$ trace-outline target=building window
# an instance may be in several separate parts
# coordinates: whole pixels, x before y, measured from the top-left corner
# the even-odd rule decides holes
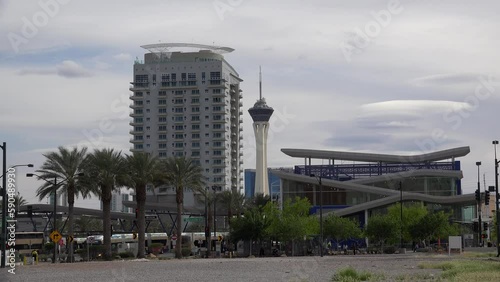
[[[167,153],[165,152],[159,152],[159,156],[160,158],[164,158],[167,157]]]
[[[217,156],[221,156],[222,155],[222,151],[220,150],[214,150],[213,153],[213,155]]]
[[[143,149],[143,144],[135,144],[134,147],[134,149]]]
[[[159,143],[159,149],[166,149],[167,148],[167,144],[165,143]]]
[[[172,110],[176,113],[183,113],[183,111],[184,111],[182,107],[177,107]]]
[[[216,111],[221,111],[222,109],[222,107],[220,106],[214,106],[213,109],[214,113]]]
[[[159,136],[159,140],[166,140],[167,139],[167,135],[165,134],[160,134]]]
[[[175,139],[183,139],[183,134],[175,134]]]
[[[167,120],[167,118],[165,117],[159,117],[158,121],[161,122],[166,122]]]
[[[192,139],[199,139],[200,138],[200,134],[198,133],[193,133],[192,135]]]
[[[175,142],[174,147],[177,148],[183,148],[183,143],[181,142]]]
[[[158,94],[160,96],[166,96],[166,91],[159,91]]]
[[[192,104],[198,104],[199,102],[199,98],[192,98],[191,101]]]
[[[200,121],[200,116],[196,115],[191,117],[193,118],[190,120],[195,121]]]
[[[200,147],[200,143],[198,142],[192,142],[191,146],[194,148],[199,148]]]
[[[175,128],[175,130],[183,130],[183,126],[181,125],[176,125]]]
[[[163,113],[167,113],[167,109],[165,108],[159,108],[158,111],[158,113],[162,114]]]
[[[200,108],[198,107],[192,107],[192,112],[200,112]]]
[[[198,124],[193,124],[192,126],[192,130],[199,130],[200,129],[200,125]]]
[[[184,120],[183,116],[175,116],[177,117],[173,117],[172,120],[174,120],[176,122],[182,122]]]
[[[213,89],[212,92],[214,94],[220,94],[221,93],[221,89]]]
[[[213,129],[221,129],[222,128],[222,124],[213,124]]]
[[[191,93],[192,94],[199,94],[199,89],[194,89],[196,90],[192,90]]]
[[[217,132],[213,134],[213,137],[216,138],[221,138],[222,137],[222,133],[221,132]]]
[[[166,125],[161,125],[158,127],[158,131],[166,131],[167,129]]]
[[[200,156],[200,152],[198,151],[192,151],[191,155],[192,157],[196,157]]]

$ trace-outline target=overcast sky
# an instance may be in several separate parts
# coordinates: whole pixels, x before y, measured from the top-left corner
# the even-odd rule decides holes
[[[500,138],[500,126],[497,121],[500,87],[499,51],[500,2],[455,0],[427,1],[420,0],[382,1],[300,1],[221,0],[157,1],[82,1],[60,0],[16,1],[0,0],[0,78],[2,82],[0,112],[0,140],[8,143],[8,165],[31,163],[38,167],[45,161],[41,154],[63,146],[86,144],[95,147],[111,147],[128,152],[130,147],[128,98],[134,58],[143,58],[145,50],[139,46],[161,42],[178,42],[208,44],[232,47],[235,51],[224,56],[243,78],[244,114],[245,168],[255,168],[255,148],[251,119],[247,111],[258,98],[258,67],[263,66],[263,93],[269,105],[275,108],[268,143],[268,166],[275,167],[303,164],[303,160],[286,157],[280,148],[326,149],[383,153],[417,154],[455,147],[470,146],[472,153],[461,159],[464,172],[463,187],[465,192],[472,193],[477,183],[476,161],[482,161],[481,174],[486,176],[486,185],[494,185],[494,160],[492,140]],[[18,168],[18,190],[31,203],[39,202],[34,192],[42,182],[24,178],[28,168]],[[77,202],[78,206],[99,207],[97,200]]]

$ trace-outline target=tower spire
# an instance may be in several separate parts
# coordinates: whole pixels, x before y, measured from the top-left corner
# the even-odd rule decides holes
[[[259,66],[259,95],[261,101],[262,98],[262,77],[261,66]]]

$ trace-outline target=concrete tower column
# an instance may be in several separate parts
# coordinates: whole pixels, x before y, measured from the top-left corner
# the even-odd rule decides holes
[[[259,85],[260,98],[249,111],[250,114],[254,122],[253,125],[256,141],[256,171],[255,190],[254,195],[260,193],[266,195],[270,195],[267,164],[267,139],[269,128],[269,120],[275,110],[267,105],[265,100],[262,96],[262,83],[261,74],[259,74],[260,78]]]

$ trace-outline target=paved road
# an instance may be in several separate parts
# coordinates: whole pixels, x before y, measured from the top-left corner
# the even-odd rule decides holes
[[[457,256],[437,255],[427,255],[415,253],[397,255],[358,255],[314,257],[245,258],[221,259],[192,259],[152,261],[123,261],[58,264],[43,263],[35,266],[18,266],[15,276],[6,272],[8,268],[0,270],[0,281],[22,281],[53,282],[66,281],[71,282],[108,281],[112,282],[133,281],[197,281],[329,281],[337,269],[351,266],[359,270],[364,270],[372,272],[384,272],[387,278],[412,273],[429,273],[438,274],[439,270],[419,269],[418,264],[423,261],[441,261],[451,259]]]

